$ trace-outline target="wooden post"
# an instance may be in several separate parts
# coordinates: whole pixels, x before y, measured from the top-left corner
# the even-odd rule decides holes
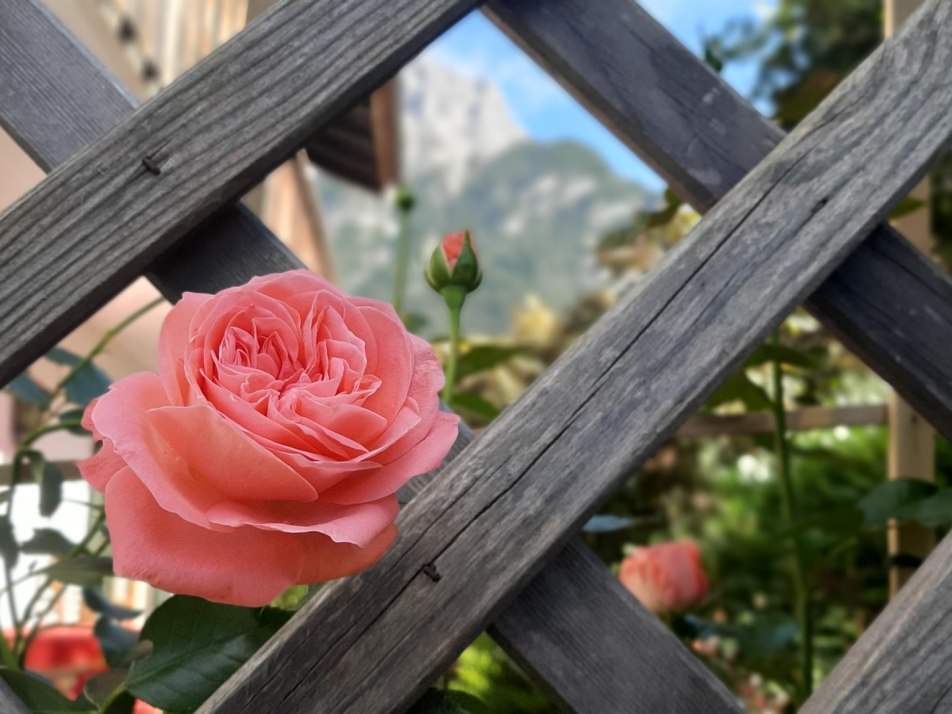
[[[894,392],[890,397],[888,413],[889,442],[888,447],[888,479],[916,478],[928,481],[935,480],[935,433],[931,426]],[[893,225],[908,238],[911,243],[928,255],[933,243],[929,205],[929,182],[926,178],[914,188],[909,196],[924,203],[922,207],[893,221]],[[888,529],[888,549],[891,556],[902,554],[924,559],[936,545],[935,529],[927,529],[915,524],[899,525],[893,522]],[[886,37],[891,37],[920,4],[922,0],[885,0],[884,14],[885,24],[884,33]],[[913,573],[915,568],[904,566],[892,566],[889,575],[890,598],[894,596]]]

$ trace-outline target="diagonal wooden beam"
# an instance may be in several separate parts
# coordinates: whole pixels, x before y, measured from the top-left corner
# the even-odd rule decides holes
[[[612,131],[669,182],[676,192],[702,213],[709,210],[780,142],[784,135],[632,0],[601,0],[596,6],[585,0],[493,0],[484,7],[487,15]],[[952,439],[952,380],[947,379],[947,347],[952,341],[952,282],[890,227],[881,224],[805,303],[805,307],[834,332],[842,342],[892,385],[947,438]]]
[[[952,712],[952,645],[952,536],[943,540],[864,633],[801,710],[805,714],[892,714],[896,712]]]
[[[401,514],[401,536],[375,569],[323,590],[203,707],[204,712],[386,711],[404,708],[513,597],[597,507],[774,327],[828,276],[915,181],[952,134],[952,48],[942,32],[952,20],[952,2],[932,0],[901,33],[884,44],[805,121],[723,199],[635,292],[629,293],[514,404]]]
[[[74,325],[123,287],[190,229],[239,196],[301,145],[315,130],[374,88],[476,4],[476,0],[285,0],[194,67],[105,136],[57,169],[0,218],[0,385],[12,378]],[[0,46],[17,42],[3,26]]]
[[[626,591],[580,540],[573,541],[548,568],[529,584],[490,630],[555,699],[574,711],[598,713],[615,708],[651,714],[667,707],[682,711],[698,706],[709,712],[740,712],[739,705],[723,684]],[[18,42],[0,46],[0,79],[4,100],[0,105],[0,121],[46,171],[78,152],[132,112],[136,103],[38,0],[8,0],[0,5],[0,27],[10,28]],[[183,290],[211,292],[246,281],[253,275],[302,267],[275,237],[244,209],[224,209],[153,267],[149,278],[170,300],[177,300]],[[455,458],[475,437],[464,427],[449,459]],[[582,618],[578,615],[597,603],[597,616]],[[27,76],[17,68],[30,68]]]

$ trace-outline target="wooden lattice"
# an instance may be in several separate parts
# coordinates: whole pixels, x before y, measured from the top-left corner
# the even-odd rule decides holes
[[[946,436],[952,438],[952,389],[947,356],[952,340],[952,284],[891,229],[879,223],[952,135],[952,1],[932,0],[788,137],[761,117],[631,0],[492,0],[485,12],[706,217],[639,289],[620,303],[477,440],[463,427],[449,463],[402,513],[400,538],[377,567],[324,589],[205,705],[202,712],[373,712],[405,709],[485,627],[554,698],[577,712],[739,711],[734,697],[659,622],[630,597],[574,533],[599,504],[801,302]],[[0,4],[0,123],[51,176],[0,218],[0,380],[7,381],[142,271],[173,301],[185,290],[216,291],[259,274],[298,267],[296,259],[246,210],[227,206],[324,125],[378,85],[476,4],[475,0],[285,0],[137,111],[133,100],[37,0],[3,0]],[[807,703],[805,711],[919,712],[952,709],[948,674],[952,650],[952,540],[946,539]],[[4,712],[20,706],[7,695]]]

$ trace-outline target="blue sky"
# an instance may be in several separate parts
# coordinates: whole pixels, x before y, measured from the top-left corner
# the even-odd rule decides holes
[[[478,12],[474,12],[434,43],[427,51],[433,58],[469,73],[486,77],[496,82],[507,99],[516,119],[530,135],[540,140],[574,138],[591,146],[621,174],[656,189],[663,187],[663,182],[608,131]],[[747,18],[761,21],[775,8],[776,0],[642,0],[641,4],[693,51],[700,52],[702,37],[720,31],[728,21],[737,18]],[[725,79],[743,94],[747,94],[755,81],[755,66],[730,64],[725,73]]]

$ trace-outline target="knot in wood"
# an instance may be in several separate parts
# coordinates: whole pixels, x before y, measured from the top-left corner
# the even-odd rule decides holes
[[[151,156],[146,156],[142,159],[142,163],[146,170],[155,175],[161,175],[161,170],[160,166],[156,160]]]

